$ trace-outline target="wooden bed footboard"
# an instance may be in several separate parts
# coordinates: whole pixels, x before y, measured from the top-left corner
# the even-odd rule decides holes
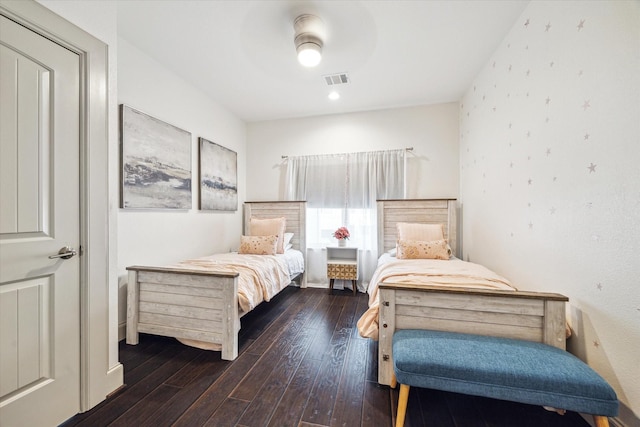
[[[394,331],[401,329],[424,329],[495,336],[541,342],[565,350],[566,336],[566,323],[565,304],[569,299],[561,294],[515,291],[467,289],[435,286],[422,286],[418,288],[409,284],[398,284],[382,283],[379,287],[380,306],[379,311],[379,346],[378,383],[391,386],[393,379],[393,366],[392,343]]]
[[[140,332],[171,337],[196,340],[214,344],[221,346],[222,359],[233,360],[238,354],[239,311],[238,304],[238,274],[213,273],[204,271],[184,270],[173,268],[128,266],[126,344],[138,344],[138,336]]]

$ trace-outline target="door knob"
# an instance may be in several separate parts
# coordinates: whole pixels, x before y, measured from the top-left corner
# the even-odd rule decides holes
[[[49,256],[48,258],[51,259],[61,258],[64,259],[69,259],[76,255],[77,254],[76,250],[68,246],[64,246],[59,250],[58,254]]]

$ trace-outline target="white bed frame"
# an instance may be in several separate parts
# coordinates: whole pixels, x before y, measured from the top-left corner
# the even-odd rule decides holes
[[[413,286],[409,284],[380,283],[379,288],[380,307],[379,312],[379,347],[378,380],[380,384],[394,385],[392,353],[392,340],[395,329],[425,329],[505,337],[540,342],[565,350],[566,332],[565,304],[569,299],[561,294],[517,291],[485,290],[434,286]],[[431,223],[445,223],[445,233],[454,254],[459,255],[457,228],[457,204],[455,199],[433,199],[429,200],[394,200],[378,201],[378,249],[380,254],[395,247],[397,237],[396,222]]]
[[[239,319],[244,313],[239,313],[238,296],[238,274],[221,273],[162,267],[142,266],[127,267],[128,273],[127,296],[127,319],[126,344],[138,345],[138,333],[145,333],[206,342],[221,348],[222,358],[226,360],[234,360],[238,355],[238,332],[240,328]],[[300,250],[306,258],[305,216],[306,202],[245,202],[244,207],[244,233],[247,234],[249,221],[252,216],[262,218],[286,217],[286,231],[294,233],[292,241],[293,248]],[[306,274],[300,275],[300,287],[306,287]]]

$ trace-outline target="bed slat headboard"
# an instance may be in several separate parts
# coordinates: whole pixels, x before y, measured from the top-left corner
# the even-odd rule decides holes
[[[445,236],[448,241],[454,255],[459,256],[457,240],[457,204],[456,199],[408,199],[404,200],[377,200],[378,242],[378,255],[396,247],[397,235],[396,223],[403,222],[433,224],[444,224]]]
[[[243,225],[244,235],[248,234],[248,229],[251,217],[264,218],[271,218],[286,217],[286,232],[290,232],[294,233],[292,241],[293,248],[300,250],[306,255],[306,202],[302,201],[272,201],[268,202],[244,202],[244,218]]]

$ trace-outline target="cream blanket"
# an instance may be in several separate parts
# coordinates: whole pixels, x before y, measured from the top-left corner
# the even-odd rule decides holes
[[[380,263],[373,275],[368,287],[369,299],[369,309],[362,315],[357,324],[360,335],[366,338],[378,339],[378,285],[383,282],[388,283],[405,283],[415,285],[437,285],[467,288],[486,289],[517,290],[507,280],[481,265],[456,259],[444,260],[418,259],[403,259],[389,258],[386,262]]]
[[[184,269],[214,271],[224,273],[238,273],[238,298],[241,311],[246,313],[250,311],[263,301],[269,301],[285,287],[291,283],[288,266],[285,258],[276,256],[229,253],[222,253],[196,259],[182,261],[173,267]]]

